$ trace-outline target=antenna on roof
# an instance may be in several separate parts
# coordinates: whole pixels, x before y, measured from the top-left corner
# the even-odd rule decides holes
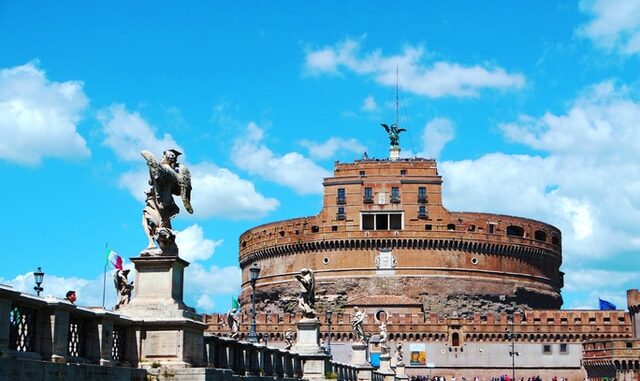
[[[399,126],[398,114],[399,104],[398,98],[399,88],[399,73],[398,64],[396,64],[396,116],[395,123],[398,128]]]

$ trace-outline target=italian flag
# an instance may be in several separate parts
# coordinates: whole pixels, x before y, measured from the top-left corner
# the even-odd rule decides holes
[[[122,259],[115,251],[107,247],[105,253],[105,267],[109,264],[111,264],[114,268],[118,270],[123,270]]]

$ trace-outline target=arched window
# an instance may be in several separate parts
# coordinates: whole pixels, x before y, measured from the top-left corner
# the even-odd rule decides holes
[[[547,235],[544,231],[538,230],[536,232],[535,230],[534,237],[535,239],[541,241],[545,241],[545,243],[547,239]]]
[[[512,236],[523,237],[524,235],[524,230],[522,227],[514,225],[511,225],[507,227],[506,232],[508,236]]]
[[[454,332],[452,335],[452,346],[455,347],[459,347],[460,345],[460,341],[459,334],[458,332]]]
[[[553,237],[552,235],[552,244],[558,246],[560,245],[560,239],[559,237],[554,235]]]

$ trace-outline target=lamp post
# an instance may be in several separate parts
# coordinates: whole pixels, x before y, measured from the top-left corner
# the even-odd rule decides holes
[[[252,309],[252,318],[249,335],[248,336],[248,341],[252,343],[258,343],[258,337],[256,331],[256,321],[255,298],[255,285],[257,280],[259,276],[260,270],[261,270],[257,263],[254,263],[250,269],[250,279],[252,291],[251,295]]]
[[[326,349],[328,354],[331,355],[331,334],[332,314],[332,309],[331,311],[330,309],[325,312],[325,316],[328,327],[328,336],[327,345]]]
[[[40,294],[43,290],[43,288],[41,287],[45,273],[42,271],[41,267],[38,267],[36,271],[33,273],[35,280],[36,285],[34,288],[37,294],[37,296],[40,296]]]
[[[519,354],[515,352],[515,340],[516,336],[515,331],[515,322],[514,317],[512,314],[511,323],[511,330],[508,329],[510,328],[506,328],[507,333],[507,337],[511,342],[511,347],[510,354],[512,361],[512,381],[515,381],[515,357]]]

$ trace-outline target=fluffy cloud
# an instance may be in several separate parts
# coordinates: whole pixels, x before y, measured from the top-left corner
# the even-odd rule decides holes
[[[452,122],[446,118],[435,118],[427,123],[424,129],[422,137],[422,143],[425,151],[418,155],[424,157],[438,158],[445,145],[455,137],[455,131]]]
[[[207,162],[203,162],[192,165],[186,164],[191,171],[192,185],[195,190],[192,194],[192,204],[194,208],[194,216],[199,218],[222,217],[233,219],[247,219],[260,218],[277,208],[279,204],[276,199],[268,198],[257,192],[254,185],[228,170]],[[105,144],[113,150],[121,160],[136,162],[139,168],[125,172],[119,178],[119,187],[128,190],[139,202],[144,202],[145,193],[148,189],[148,171],[140,154],[141,149],[147,149],[158,155],[168,147],[180,147],[169,134],[165,134],[162,139],[157,139],[155,130],[137,113],[127,111],[123,105],[116,105],[100,112],[100,118],[105,136]]]
[[[370,112],[373,112],[378,110],[378,106],[376,102],[374,97],[370,95],[366,98],[363,102],[362,110]]]
[[[222,240],[215,241],[204,238],[204,233],[202,228],[198,225],[194,224],[181,231],[176,234],[176,243],[180,249],[180,257],[190,262],[209,259],[214,253],[216,248],[222,244]]]
[[[480,90],[487,88],[497,89],[520,88],[524,86],[525,80],[524,75],[507,73],[504,69],[488,63],[466,66],[456,63],[441,61],[426,65],[421,62],[424,55],[423,47],[406,46],[400,55],[385,56],[378,50],[367,53],[360,54],[360,41],[352,39],[347,39],[332,46],[308,52],[306,58],[306,71],[311,75],[324,74],[340,74],[342,68],[349,70],[357,74],[371,77],[378,83],[385,86],[395,86],[397,75],[400,87],[404,90],[421,96],[436,97],[452,96],[461,97],[477,96]]]
[[[337,151],[341,150],[358,154],[361,154],[366,151],[366,147],[361,144],[355,139],[345,139],[333,137],[322,143],[317,143],[305,140],[300,143],[309,150],[309,154],[314,158],[319,159],[335,158]]]
[[[636,158],[640,148],[637,123],[640,118],[640,102],[631,98],[625,88],[616,87],[612,82],[605,82],[590,88],[574,101],[565,114],[559,115],[548,113],[539,117],[523,116],[517,122],[500,125],[506,137],[514,141],[545,152],[547,156],[488,154],[478,159],[443,163],[442,172],[447,184],[443,191],[447,207],[459,210],[480,210],[534,217],[558,226],[563,232],[565,261],[569,266],[579,261],[610,256],[620,252],[630,252],[640,250],[640,243],[636,238],[637,223],[640,219],[640,169]]]
[[[130,161],[137,161],[141,160],[140,151],[145,149],[155,154],[159,154],[168,148],[174,148],[181,150],[179,146],[169,134],[164,134],[161,140],[156,138],[154,129],[137,113],[127,111],[124,105],[118,104],[101,111],[98,115],[98,119],[102,123],[103,131],[105,135],[105,144],[112,149],[121,160]]]
[[[274,182],[291,188],[299,194],[320,194],[322,190],[322,182],[330,173],[299,153],[291,152],[279,157],[262,143],[264,131],[252,122],[247,125],[247,133],[234,142],[232,157],[235,164],[240,168]]]
[[[44,71],[38,68],[34,61],[24,65],[6,69],[0,69],[0,138],[0,158],[26,165],[37,165],[46,157],[76,158],[89,156],[90,152],[83,137],[77,131],[77,125],[89,101],[82,90],[83,84],[77,81],[52,82],[47,79]]]
[[[578,29],[578,34],[590,39],[599,47],[609,51],[615,51],[621,54],[628,55],[640,54],[640,0],[589,0],[580,2],[580,9],[593,17],[590,21]]]
[[[102,306],[103,285],[104,283],[103,274],[98,275],[92,279],[88,279],[76,277],[63,277],[51,274],[45,274],[43,285],[44,290],[41,296],[60,299],[64,299],[67,291],[72,290],[76,291],[77,299],[76,304],[80,306],[89,306],[91,307]],[[33,273],[27,273],[22,275],[18,275],[12,279],[6,279],[0,278],[0,282],[9,285],[15,289],[25,293],[34,294],[33,288],[35,284]],[[110,308],[114,306],[117,299],[113,281],[112,275],[109,271],[107,275],[105,291],[105,307]],[[135,272],[129,273],[129,278],[133,279]],[[125,265],[126,268],[131,265]]]
[[[279,207],[279,203],[276,199],[266,197],[256,191],[255,186],[250,182],[241,178],[237,175],[226,169],[218,167],[214,164],[203,162],[190,167],[192,178],[192,185],[195,190],[192,194],[192,205],[194,209],[194,218],[224,217],[232,220],[262,218]],[[148,189],[148,171],[144,169],[128,171],[120,176],[119,183],[120,187],[128,190],[136,199],[142,203],[146,197],[144,192]]]
[[[241,270],[236,266],[220,267],[213,265],[207,268],[199,263],[193,263],[185,269],[185,290],[190,290],[191,294],[187,298],[193,300],[201,312],[211,312],[215,305],[212,296],[219,295],[229,295],[236,296],[240,293],[241,279]]]

